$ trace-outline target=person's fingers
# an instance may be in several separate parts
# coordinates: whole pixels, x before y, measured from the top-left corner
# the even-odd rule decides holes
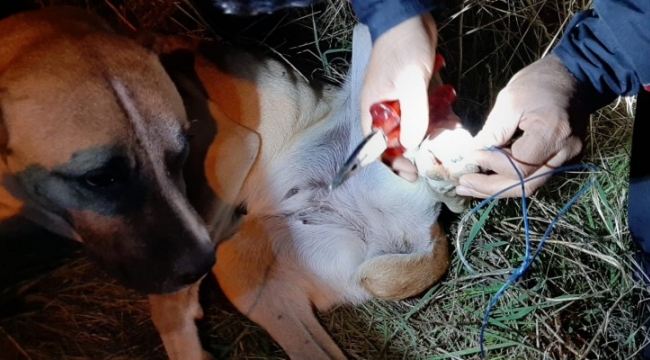
[[[418,180],[418,175],[416,166],[409,160],[403,157],[399,157],[394,159],[392,163],[391,167],[397,175],[411,182]]]
[[[459,181],[459,186],[455,188],[458,195],[479,198],[488,198],[507,188],[512,186],[513,187],[498,196],[498,198],[513,197],[521,197],[522,193],[521,186],[519,186],[519,181],[506,176],[495,174],[488,175],[484,174],[468,174],[461,177]],[[538,179],[532,180],[525,183],[525,190],[527,196],[531,195],[546,181],[548,177],[544,177]],[[548,171],[548,168],[544,167],[539,169]]]
[[[537,163],[525,163],[517,159],[516,155],[512,155],[511,149],[506,148],[499,150],[478,150],[473,152],[468,155],[472,162],[479,166],[482,169],[491,171],[513,180],[517,180],[518,176],[513,164],[513,162],[523,177],[527,177],[531,174],[538,168],[544,164],[544,161]]]
[[[429,109],[427,88],[431,74],[419,66],[412,65],[409,68],[403,69],[396,83],[401,111],[401,122],[400,143],[408,150],[416,150],[424,138],[428,127],[429,119]]]
[[[540,126],[539,128],[533,127],[527,128],[523,135],[514,142],[510,149],[494,150],[479,150],[474,152],[472,156],[472,160],[483,169],[491,170],[497,173],[515,179],[519,178],[512,164],[513,162],[523,177],[527,177],[542,165],[548,165],[552,158],[558,159],[558,155],[563,149],[569,145],[566,136],[560,137],[549,129]],[[511,161],[501,151],[507,152],[510,156]],[[562,163],[557,164],[559,167]],[[569,160],[565,158],[562,160]]]
[[[415,182],[418,178],[418,174],[413,172],[410,172],[396,171],[397,175],[401,177],[410,182]]]
[[[389,30],[376,40],[373,46],[365,76],[360,100],[362,129],[365,136],[371,132],[372,120],[369,110],[371,106],[379,102],[399,100],[401,109],[401,132],[400,141],[407,150],[416,150],[424,137],[428,122],[428,102],[427,89],[433,70],[437,40],[437,28],[433,18],[429,13],[409,18]]]
[[[403,157],[396,157],[398,158],[394,158],[390,164],[390,167],[394,170],[398,172],[417,173],[417,169],[413,163],[409,160]]]
[[[418,173],[415,164],[409,160],[403,157],[395,157],[397,158],[383,159],[383,162],[387,165],[399,176],[411,182],[417,181],[418,177]]]
[[[517,111],[514,105],[512,96],[502,91],[498,96],[494,106],[481,130],[477,133],[472,142],[474,149],[484,149],[493,146],[501,146],[510,140],[518,127],[521,116],[521,112]]]
[[[510,189],[498,195],[498,198],[513,197],[522,197],[522,189],[519,178],[515,173],[505,154],[493,152],[489,155],[500,155],[492,158],[493,161],[500,156],[507,162],[510,170],[501,173],[497,172],[489,175],[483,174],[469,174],[462,176],[459,180],[459,185],[456,190],[459,195],[476,197],[481,198],[486,198],[496,194],[503,190],[510,187]],[[522,175],[525,180],[524,188],[527,196],[531,195],[545,183],[551,175],[530,179],[547,172],[551,171],[558,167],[567,160],[567,152],[561,151],[546,164],[538,167],[527,167],[531,174]]]
[[[564,111],[559,109],[549,108],[539,108],[526,113],[525,118],[520,122],[519,127],[523,132],[523,136],[513,143],[511,147],[513,155],[521,162],[533,164],[541,164],[568,145],[567,140],[571,135],[571,127]]]
[[[481,174],[468,174],[461,177],[459,181],[459,185],[456,190],[459,195],[486,198],[495,194],[515,184],[519,184],[519,179],[513,169],[505,154],[498,152],[493,152],[485,151],[483,158],[479,159],[478,163],[490,164],[496,173],[491,175]],[[544,173],[558,168],[567,161],[579,154],[582,148],[582,143],[578,137],[573,136],[566,140],[566,146],[564,147],[541,166],[537,167],[526,167],[530,174],[522,175],[526,179],[525,188],[526,194],[530,195],[535,191],[547,180],[550,175],[531,180],[529,179]],[[522,195],[521,186],[516,186],[498,196],[500,197],[518,197]],[[501,157],[505,162],[497,159]],[[507,170],[506,163],[510,168]]]
[[[370,111],[371,106],[379,102],[396,100],[399,97],[393,85],[387,85],[388,80],[379,78],[375,71],[369,71],[373,69],[371,68],[366,75],[366,82],[364,82],[364,89],[361,95],[360,106],[362,131],[365,137],[370,134],[372,125],[372,117]]]

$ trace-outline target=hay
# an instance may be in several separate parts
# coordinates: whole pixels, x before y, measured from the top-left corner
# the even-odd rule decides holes
[[[628,157],[632,118],[626,101],[594,114],[584,158],[599,167],[598,186],[589,191],[558,224],[546,248],[527,276],[505,295],[495,308],[486,338],[490,359],[624,359],[632,357],[638,346],[638,305],[648,297],[648,290],[633,279],[635,269],[626,214]],[[339,345],[354,359],[478,359],[478,332],[488,300],[523,258],[524,245],[520,204],[516,199],[499,201],[481,225],[477,215],[465,226],[463,250],[477,273],[468,273],[454,253],[450,273],[446,280],[418,298],[400,302],[375,301],[359,307],[344,306],[322,315],[321,320]],[[160,341],[148,317],[148,307],[144,297],[115,285],[81,255],[70,255],[76,259],[52,273],[30,277],[8,288],[0,297],[4,346],[33,359],[150,359],[165,358]],[[346,1],[336,1],[311,9],[285,11],[269,16],[235,20],[215,14],[206,2],[121,0],[43,0],[44,5],[66,3],[89,8],[104,15],[123,33],[144,29],[191,36],[217,38],[241,45],[259,47],[297,69],[307,78],[341,82],[349,65],[351,30],[354,18]],[[464,0],[449,9],[441,26],[440,50],[449,62],[444,77],[460,91],[456,109],[468,126],[476,128],[492,105],[498,91],[517,70],[546,53],[558,39],[571,14],[588,6],[588,1],[492,1]],[[218,358],[241,359],[283,359],[284,354],[263,331],[232,308],[213,282],[202,290],[207,318],[199,324],[204,343]],[[577,174],[556,177],[533,198],[529,206],[534,247],[549,222],[572,195],[587,182],[588,176]],[[450,216],[451,238],[455,237],[459,218]],[[468,229],[480,225],[480,231],[468,242]]]

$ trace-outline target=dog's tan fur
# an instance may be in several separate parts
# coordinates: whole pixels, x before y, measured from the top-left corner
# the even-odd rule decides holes
[[[142,43],[159,53],[173,84],[166,75],[144,71],[141,77],[127,80],[147,95],[147,89],[163,89],[136,102],[144,112],[171,106],[174,112],[182,112],[183,104],[192,121],[192,149],[185,168],[186,179],[204,176],[205,184],[188,183],[188,195],[214,241],[221,241],[213,271],[226,295],[245,315],[265,328],[293,359],[341,359],[346,357],[318,322],[313,309],[323,310],[340,303],[360,303],[373,297],[396,300],[419,294],[441,278],[449,265],[447,240],[436,219],[442,201],[456,207],[458,200],[448,195],[449,184],[419,182],[411,184],[391,173],[383,164],[374,164],[333,192],[327,190],[328,180],[361,136],[356,104],[370,44],[366,29],[356,29],[352,72],[345,88],[307,83],[286,66],[274,60],[218,44],[206,44],[172,38],[150,38]],[[67,148],[53,156],[41,146],[30,148],[25,164],[36,162],[50,168],[66,161],[78,149],[113,140],[101,136],[122,136],[125,130],[115,121],[117,110],[96,109],[83,96],[97,96],[100,79],[90,78],[70,66],[69,81],[85,84],[72,103],[43,98],[23,112],[37,111],[39,116],[29,115],[34,122],[23,126],[24,139],[14,123],[0,126],[0,149],[11,151],[13,143],[48,141]],[[150,296],[152,317],[171,359],[197,359],[210,356],[202,351],[194,321],[203,315],[198,302],[198,282],[172,294]],[[92,34],[108,31],[102,24],[99,29],[87,21],[85,12],[69,11],[48,16],[66,19],[64,27],[50,29],[53,34],[70,26],[81,33],[90,32],[84,39],[100,49],[115,51],[109,40]],[[49,35],[41,32],[24,32],[11,39],[13,46],[0,48],[0,76],[12,62],[30,63],[15,56]],[[69,111],[97,115],[97,123],[85,130],[74,127],[66,139],[47,139],[47,126],[61,127],[60,119]],[[20,213],[25,203],[1,192],[0,217]],[[148,57],[137,57],[125,50],[123,57],[129,64],[153,61]],[[97,227],[120,227],[119,222],[97,216]],[[78,38],[62,39],[62,50],[79,45]],[[168,60],[178,56],[192,59],[184,65]],[[123,68],[127,63],[109,62],[101,66]],[[48,46],[40,56],[47,57],[54,47]],[[151,123],[153,129],[170,125]],[[53,118],[49,125],[36,122]],[[126,49],[135,45],[124,39]],[[185,126],[185,114],[177,114]],[[14,72],[17,82],[22,72]],[[112,130],[94,132],[99,127]],[[175,90],[180,90],[182,105]],[[153,131],[160,137],[169,134]],[[71,237],[69,226],[64,235]],[[245,206],[247,215],[239,211]]]
[[[433,254],[422,253],[414,256],[410,254],[390,254],[378,256],[363,263],[359,270],[360,281],[367,291],[376,298],[387,300],[399,300],[417,295],[429,288],[432,284],[443,276],[447,270],[449,253],[448,241],[439,224],[435,224],[432,229],[431,237],[435,244]]]

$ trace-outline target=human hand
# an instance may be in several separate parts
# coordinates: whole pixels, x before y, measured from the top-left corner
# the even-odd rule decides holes
[[[399,100],[401,107],[400,142],[406,148],[407,152],[416,150],[424,138],[428,125],[428,95],[427,91],[433,72],[437,34],[436,25],[430,13],[411,18],[397,25],[383,34],[375,41],[365,76],[361,98],[362,127],[365,136],[370,133],[372,121],[369,110],[372,105],[379,102],[390,100]]]
[[[504,149],[511,157],[524,179],[533,177],[558,167],[579,154],[582,149],[582,141],[587,125],[586,116],[573,101],[577,98],[577,81],[566,69],[557,56],[551,54],[518,72],[498,95],[494,108],[489,115],[483,128],[472,141],[475,150],[467,160],[476,164],[485,170],[491,170],[494,174],[469,174],[461,177],[456,191],[458,195],[486,198],[510,186],[519,182],[519,177],[507,157],[499,151],[485,150],[492,146],[504,146],[511,140],[517,129],[523,130],[523,135],[514,141],[509,148]],[[549,177],[545,176],[525,183],[526,194],[530,195],[542,185]],[[517,186],[504,193],[499,197],[516,197],[522,195],[521,187]]]

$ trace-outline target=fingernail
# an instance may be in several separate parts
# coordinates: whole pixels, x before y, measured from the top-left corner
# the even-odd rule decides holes
[[[471,196],[470,191],[468,188],[461,186],[457,186],[455,190],[456,190],[456,194],[462,196]]]

